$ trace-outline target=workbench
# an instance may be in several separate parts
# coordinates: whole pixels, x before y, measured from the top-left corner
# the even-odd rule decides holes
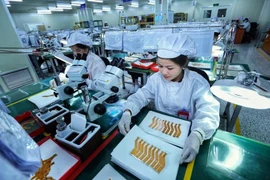
[[[220,130],[218,130],[210,140],[205,140],[203,144],[200,148],[200,151],[195,160],[194,163],[180,165],[178,170],[177,179],[181,179],[191,177],[191,179],[270,179],[269,165],[270,161],[270,146],[262,143]],[[108,163],[112,165],[115,169],[127,179],[137,179],[137,178],[111,162],[111,153],[118,143],[125,137],[119,133],[117,128],[111,133],[88,159],[86,159],[70,177],[69,179],[91,179]],[[34,104],[27,100],[28,96],[23,98],[17,98],[17,101],[8,104],[8,108],[10,109],[12,117],[18,115],[26,111],[31,111],[37,108]],[[139,124],[151,109],[144,107],[137,116],[133,117],[134,124]],[[28,89],[29,95],[31,90],[34,95],[38,91],[42,91],[47,88],[46,84],[49,80],[47,78],[46,82],[42,82],[43,86],[33,84],[32,87],[36,87],[36,90],[30,86],[24,88]],[[81,99],[80,98],[73,100],[73,107],[81,103]],[[230,164],[235,166],[231,167],[230,168]]]
[[[230,133],[220,130],[218,130],[210,140],[205,140],[194,162],[194,163],[180,165],[178,170],[177,179],[182,179],[190,177],[193,179],[270,179],[270,173],[268,170],[270,159],[270,146],[247,138]],[[88,179],[93,179],[98,172],[108,163],[123,176],[127,179],[137,179],[136,177],[111,162],[111,153],[116,146],[124,137],[116,130],[92,156],[86,161],[77,170],[70,178],[71,179],[81,180]],[[149,108],[143,108],[137,116],[133,117],[133,121],[135,124],[139,124],[150,110]]]

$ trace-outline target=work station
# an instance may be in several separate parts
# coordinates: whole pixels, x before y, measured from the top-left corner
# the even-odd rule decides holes
[[[151,179],[155,180],[202,179],[270,179],[269,167],[270,159],[270,70],[269,36],[270,32],[270,0],[209,0],[60,0],[33,1],[29,0],[0,0],[1,39],[0,44],[0,161],[2,165],[0,172],[1,179],[27,179],[40,180],[47,179],[78,180],[91,179],[98,180]]]

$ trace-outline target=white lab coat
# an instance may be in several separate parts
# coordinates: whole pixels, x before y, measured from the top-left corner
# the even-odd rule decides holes
[[[101,76],[101,75],[105,70],[106,66],[104,62],[100,57],[95,54],[91,52],[90,51],[87,57],[87,71],[90,75],[90,79],[87,79],[87,84],[89,89],[96,90],[96,86],[94,84],[94,80],[95,80]]]
[[[90,75],[90,78],[86,80],[87,86],[88,84],[88,89],[95,90],[97,90],[95,84],[94,85],[94,80],[101,76],[101,75],[105,70],[106,67],[105,64],[101,58],[95,54],[91,52],[89,52],[89,53],[86,60],[87,64],[87,71]],[[67,67],[66,65],[65,71],[64,73],[60,73],[59,76],[61,82],[67,82],[68,80],[66,77],[66,75],[68,71],[71,66],[72,65],[68,65]],[[52,81],[51,86],[54,86]]]
[[[148,80],[145,86],[140,89],[134,94],[129,97],[125,105],[125,109],[130,109],[134,117],[140,110],[142,108],[148,104],[151,99],[154,99],[156,109],[163,112],[177,116],[178,111],[186,110],[189,114],[189,118],[192,122],[191,131],[195,130],[199,131],[202,135],[204,139],[209,139],[213,134],[219,125],[219,110],[220,106],[219,102],[215,99],[210,91],[210,87],[208,82],[200,75],[196,72],[185,69],[184,72],[184,76],[181,82],[173,82],[165,80],[163,76],[160,72],[153,74]]]
[[[242,24],[244,29],[245,29],[246,32],[249,32],[251,27],[251,26],[250,22],[243,22],[243,24]]]

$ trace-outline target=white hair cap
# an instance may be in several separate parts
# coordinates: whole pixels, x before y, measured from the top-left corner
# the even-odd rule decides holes
[[[52,37],[54,35],[51,33],[47,33],[48,38],[49,37]]]
[[[70,34],[72,35],[68,38],[67,43],[68,41],[67,46],[69,46],[69,47],[77,44],[81,44],[91,47],[92,45],[92,41],[89,36],[88,36],[84,34],[79,33],[81,32],[76,32],[72,34]]]
[[[180,55],[192,56],[196,54],[196,49],[195,44],[192,38],[187,35],[175,33],[164,36],[163,39],[162,37],[158,43],[158,51],[157,53],[158,57],[165,58],[174,58],[179,56]]]

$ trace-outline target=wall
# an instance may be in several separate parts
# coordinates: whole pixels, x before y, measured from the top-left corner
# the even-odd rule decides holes
[[[108,26],[117,26],[119,23],[119,10],[111,10],[110,12],[96,13],[94,14],[94,18],[95,20],[99,20],[108,21],[106,22],[110,25]],[[143,15],[150,14],[154,14],[154,6],[150,5],[142,5],[144,6],[140,6],[140,8],[129,7],[128,9],[124,10],[124,15],[127,16]]]
[[[257,22],[259,18],[264,2],[265,1],[270,2],[267,0],[212,0],[197,0],[197,4],[196,7],[192,6],[192,0],[174,0],[171,6],[171,10],[175,12],[183,12],[188,13],[188,20],[192,20],[194,13],[194,19],[198,22],[200,19],[201,7],[211,7],[215,3],[219,3],[220,6],[225,5],[232,5],[232,10],[229,19],[235,19],[241,17],[249,17],[251,21]],[[51,30],[65,29],[73,27],[74,23],[80,21],[77,13],[73,14],[63,13],[56,13],[49,15],[39,15],[35,13],[27,14],[29,13],[13,13],[12,16],[17,27],[24,29],[23,23],[45,23],[46,27],[51,26]],[[117,26],[119,22],[119,11],[112,9],[113,11],[94,14],[94,20],[100,20],[107,21],[110,26]],[[154,13],[155,8],[151,5],[145,4],[147,5],[141,5],[140,8],[136,8],[130,7],[124,10],[125,16],[130,16],[148,14]],[[269,6],[269,4],[265,3]]]
[[[259,29],[264,32],[266,31],[269,26],[270,28],[270,9],[269,11],[270,7],[270,0],[265,0],[265,2],[258,21],[259,25]]]
[[[231,12],[229,15],[229,19],[235,19],[241,17],[249,17],[251,21],[257,22],[265,0],[226,0],[227,1],[221,0],[197,0],[197,4],[196,7],[192,6],[192,0],[177,0],[173,1],[171,6],[171,10],[175,12],[183,12],[188,13],[188,20],[192,20],[194,12],[194,19],[199,22],[200,18],[201,8],[204,7],[212,7],[214,3],[219,3],[219,6],[226,5],[231,5]],[[119,17],[119,12],[112,9],[112,12],[105,12],[97,14],[94,14],[94,19],[102,20],[108,22],[110,26],[114,26],[118,25]],[[148,5],[143,5],[138,8],[134,8],[130,7],[124,10],[126,16],[130,16],[147,14],[154,13],[154,6]]]
[[[235,0],[235,10],[233,13],[232,18],[235,19],[239,17],[248,17],[250,20],[250,22],[257,22],[259,18],[260,14],[261,11],[265,0]],[[269,12],[269,8],[270,8],[269,6],[268,10]]]
[[[67,14],[69,13],[58,13],[46,15],[43,15],[35,13],[13,13],[11,14],[16,25],[16,27],[21,28],[19,29],[26,30],[23,25],[26,23],[33,24],[42,23],[46,26],[46,30],[56,30],[73,28],[75,22],[78,22],[79,20],[77,13]],[[47,27],[50,26],[50,28]]]

